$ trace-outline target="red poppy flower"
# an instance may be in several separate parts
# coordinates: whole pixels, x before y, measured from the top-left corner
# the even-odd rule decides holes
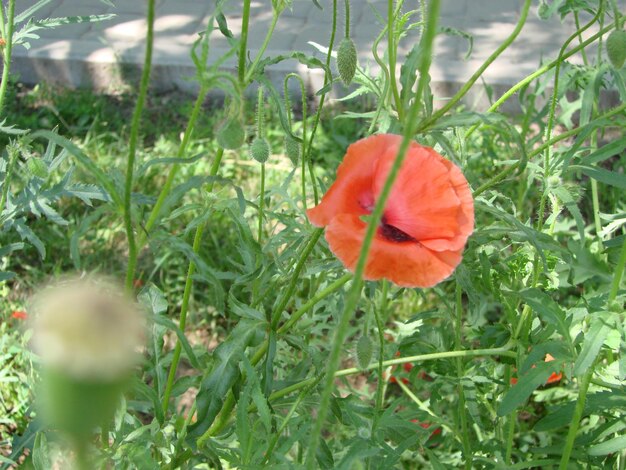
[[[12,318],[20,320],[26,320],[28,316],[26,312],[24,311],[13,311],[11,317],[12,315]]]
[[[470,188],[459,168],[430,148],[412,142],[387,202],[380,225],[373,240],[364,274],[366,280],[386,278],[403,287],[431,287],[448,277],[460,262],[462,251],[474,225],[474,208]],[[351,270],[355,268],[368,224],[361,217],[371,214],[395,159],[402,139],[400,135],[382,134],[363,139],[351,145],[337,171],[337,178],[319,204],[307,212],[312,224],[326,228],[325,236],[333,253]]]
[[[552,384],[561,381],[563,375],[560,371],[559,373],[554,372],[547,378],[546,385]],[[544,362],[550,362],[556,359],[550,354],[548,352],[545,357]],[[515,385],[518,383],[518,379],[515,377],[511,377],[510,382],[511,385]],[[531,368],[535,368],[536,366],[532,364]]]

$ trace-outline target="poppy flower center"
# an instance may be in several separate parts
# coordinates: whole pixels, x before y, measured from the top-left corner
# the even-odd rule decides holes
[[[379,229],[379,233],[385,238],[390,241],[398,243],[409,242],[417,241],[413,237],[396,227],[387,223],[387,219],[383,216]]]

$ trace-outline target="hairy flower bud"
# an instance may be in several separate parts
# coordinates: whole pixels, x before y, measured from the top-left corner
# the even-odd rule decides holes
[[[621,68],[626,60],[626,31],[622,30],[613,30],[606,40],[606,49],[608,57],[612,65],[617,69]]]
[[[294,166],[297,166],[300,160],[300,144],[294,139],[290,136],[285,137],[285,151],[287,156],[290,160]]]
[[[371,361],[373,354],[373,343],[371,339],[366,335],[362,335],[359,339],[356,346],[356,357],[359,368],[364,369],[368,366]]]
[[[256,137],[250,146],[250,156],[254,159],[260,163],[265,163],[269,159],[270,153],[270,147],[268,141],[264,138],[260,138]]]
[[[337,67],[341,79],[346,86],[350,85],[356,72],[357,60],[357,52],[355,43],[352,39],[346,37],[339,44],[337,55]]]
[[[217,129],[217,141],[219,146],[225,149],[235,150],[239,148],[244,144],[245,138],[245,130],[241,122],[237,119],[233,118],[229,118]]]

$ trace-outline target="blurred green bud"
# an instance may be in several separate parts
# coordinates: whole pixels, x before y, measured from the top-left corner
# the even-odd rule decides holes
[[[235,118],[229,118],[221,124],[217,131],[217,141],[219,146],[225,149],[235,150],[241,147],[245,141],[245,130],[241,122]]]
[[[359,339],[356,346],[356,357],[359,368],[364,369],[370,364],[373,354],[373,348],[374,348],[372,340],[366,335],[362,335]]]
[[[612,65],[617,69],[621,68],[626,60],[626,31],[622,30],[613,30],[608,37],[606,41],[606,49],[608,57]]]

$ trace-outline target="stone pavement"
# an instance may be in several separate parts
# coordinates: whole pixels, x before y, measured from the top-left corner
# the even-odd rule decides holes
[[[14,69],[25,83],[44,81],[72,87],[85,86],[112,91],[130,82],[136,83],[144,52],[145,0],[112,0],[114,7],[100,0],[52,0],[36,14],[36,18],[57,17],[115,13],[115,18],[96,23],[66,24],[53,29],[39,30],[40,39],[31,40],[31,48],[17,47],[14,52]],[[442,0],[440,25],[460,30],[473,35],[473,51],[467,59],[468,40],[456,35],[439,35],[436,40],[434,61],[431,70],[434,88],[444,95],[453,87],[464,82],[510,33],[519,17],[522,0]],[[188,79],[195,72],[189,51],[199,32],[205,29],[215,2],[211,0],[157,0],[155,31],[154,69],[151,86],[160,90],[177,89],[190,90],[196,86]],[[537,15],[538,2],[534,2],[526,24],[517,41],[484,73],[485,84],[500,86],[512,84],[537,69],[540,59],[556,58],[561,43],[575,30],[572,20],[561,23],[556,14],[550,21],[540,20]],[[274,56],[294,49],[322,57],[308,42],[313,41],[323,45],[328,44],[332,13],[331,0],[319,0],[325,10],[319,10],[311,0],[293,0],[293,9],[286,11],[280,19],[265,55]],[[376,73],[377,68],[372,56],[371,47],[386,15],[387,0],[352,0],[352,35],[358,47],[360,65],[370,64],[372,73]],[[252,0],[249,40],[252,58],[263,41],[272,17],[270,0]],[[318,90],[323,79],[320,71],[311,71],[290,59],[271,68],[275,81],[286,72],[298,72],[304,77],[311,90]],[[237,36],[240,32],[241,24],[242,0],[231,0],[226,13],[229,28]],[[228,49],[228,41],[217,31],[213,31],[211,61],[217,58]],[[402,40],[398,58],[399,63],[415,42],[417,36],[414,30]],[[37,0],[17,0],[17,12],[24,11]],[[338,37],[343,34],[343,2],[339,2]],[[417,0],[405,0],[404,11],[418,7]],[[234,59],[223,64],[226,69],[235,70]],[[385,51],[385,40],[378,46],[381,56]],[[570,61],[581,63],[580,55]],[[595,27],[584,36],[598,31]]]

